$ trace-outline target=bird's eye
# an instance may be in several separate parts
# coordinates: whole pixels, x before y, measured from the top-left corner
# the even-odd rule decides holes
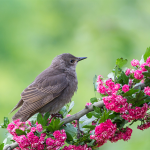
[[[69,61],[72,63],[73,63],[76,61],[74,60]]]

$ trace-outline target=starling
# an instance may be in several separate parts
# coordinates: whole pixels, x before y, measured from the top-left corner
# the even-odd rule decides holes
[[[82,60],[88,58],[86,57],[76,57],[68,53],[64,53],[54,58],[50,66],[36,77],[34,81],[21,93],[21,98],[17,105],[13,108],[12,112],[18,108],[21,107],[18,111],[12,118],[12,120],[20,119],[20,121],[25,121],[38,112],[42,114],[46,112],[50,112],[50,114],[54,114],[59,112],[59,111],[66,103],[70,102],[72,97],[77,89],[78,80],[77,79],[76,70],[76,66],[78,62]]]

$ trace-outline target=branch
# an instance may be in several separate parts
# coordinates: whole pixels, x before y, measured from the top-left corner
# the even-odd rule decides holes
[[[13,143],[4,147],[3,150],[11,150],[19,146],[17,142],[16,142],[14,143]]]
[[[101,107],[105,106],[104,105],[103,101],[98,101],[100,102],[97,102],[92,105],[92,104],[86,108],[85,108],[77,113],[68,117],[61,120],[62,123],[63,121],[63,125],[70,122],[74,120],[78,120],[79,119],[83,116],[91,111],[93,111],[93,105],[101,108]]]

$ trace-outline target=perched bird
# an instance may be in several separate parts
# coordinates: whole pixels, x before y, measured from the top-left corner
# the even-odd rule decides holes
[[[59,112],[59,111],[66,103],[70,102],[72,97],[77,89],[78,79],[77,81],[76,70],[76,66],[78,62],[82,60],[88,58],[86,57],[76,57],[68,53],[64,53],[54,58],[50,66],[36,77],[34,81],[21,93],[21,98],[17,105],[13,108],[12,112],[18,108],[21,107],[18,111],[12,118],[12,120],[20,119],[20,121],[25,121],[27,120],[36,113],[39,112],[41,113],[50,112],[50,114],[54,114]]]

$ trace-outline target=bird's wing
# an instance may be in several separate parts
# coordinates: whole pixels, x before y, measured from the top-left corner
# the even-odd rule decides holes
[[[66,75],[64,74],[58,74],[60,75],[51,76],[44,78],[38,81],[39,82],[34,82],[27,87],[21,94],[21,96],[24,102],[26,102],[30,103],[30,104],[40,100],[41,99],[48,95],[53,94],[51,95],[56,95],[60,93],[63,89],[67,87],[68,83],[66,79]]]
[[[22,116],[28,115],[38,111],[41,108],[54,99],[54,98],[59,96],[63,90],[67,87],[68,83],[65,74],[58,74],[60,75],[51,76],[44,78],[36,82],[34,82],[25,89],[21,94],[22,99],[24,102],[22,106],[16,114],[14,115],[13,120]]]

